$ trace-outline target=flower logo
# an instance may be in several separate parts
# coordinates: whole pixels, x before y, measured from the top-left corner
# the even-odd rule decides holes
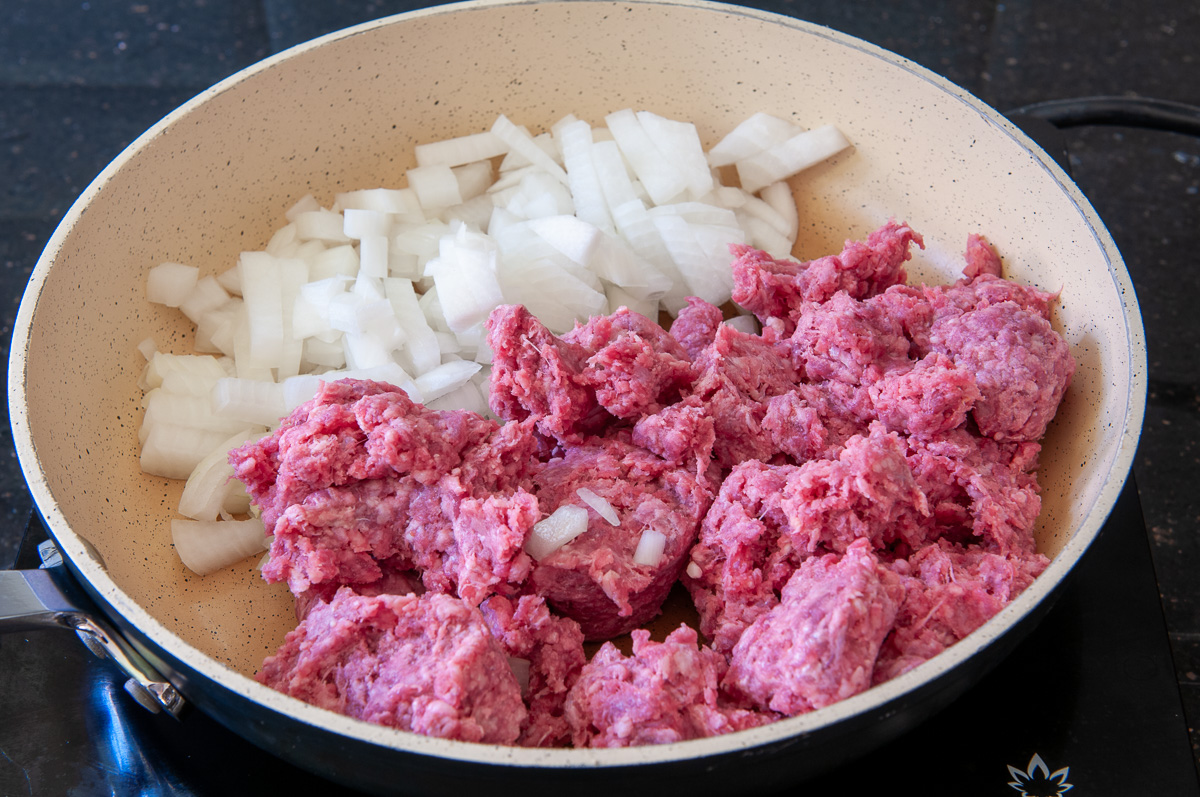
[[[1039,755],[1035,753],[1030,760],[1027,769],[1023,771],[1010,765],[1006,768],[1013,779],[1007,784],[1019,793],[1023,797],[1058,797],[1074,787],[1066,780],[1069,774],[1069,767],[1064,767],[1052,773]]]

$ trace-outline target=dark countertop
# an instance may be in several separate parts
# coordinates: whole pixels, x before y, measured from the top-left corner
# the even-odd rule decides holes
[[[204,0],[90,0],[7,0],[0,37],[0,335],[6,350],[24,283],[55,226],[93,177],[137,135],[199,91],[254,61],[326,32],[427,3]],[[1115,127],[1087,127],[1066,131],[1070,171],[1108,226],[1126,260],[1141,302],[1149,349],[1149,398],[1142,441],[1134,468],[1194,751],[1200,749],[1200,494],[1192,485],[1200,455],[1200,400],[1197,395],[1200,337],[1195,253],[1200,249],[1200,140],[1182,135]],[[785,1],[753,4],[817,22],[886,47],[948,77],[1002,111],[1040,100],[1100,95],[1151,97],[1200,105],[1200,4],[1178,0],[1150,3],[1121,0],[1056,3],[931,0],[924,2]],[[5,422],[0,431],[0,567],[12,561],[30,506]]]

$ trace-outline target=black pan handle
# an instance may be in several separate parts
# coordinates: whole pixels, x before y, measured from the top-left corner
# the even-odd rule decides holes
[[[128,641],[104,621],[62,563],[41,569],[0,571],[0,633],[51,628],[66,628],[74,631],[94,655],[112,660],[128,677],[124,688],[140,705],[153,713],[164,711],[178,719],[187,704],[176,688],[160,675]],[[42,552],[51,563],[59,552],[51,549]]]

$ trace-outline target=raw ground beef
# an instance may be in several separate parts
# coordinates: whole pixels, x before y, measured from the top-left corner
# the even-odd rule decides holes
[[[615,526],[590,507],[587,532],[537,562],[532,572],[531,587],[556,609],[579,623],[587,639],[604,640],[629,631],[653,619],[680,574],[687,554],[696,538],[700,522],[711,501],[711,493],[694,475],[621,438],[594,439],[567,450],[564,456],[553,459],[536,476],[538,498],[547,514],[565,503],[579,504],[578,490],[585,487],[607,502],[618,515],[619,524]],[[666,536],[665,551],[657,564],[650,565],[633,562],[640,537],[649,528]]]
[[[257,678],[262,683],[312,704],[370,722],[448,739],[501,744],[515,744],[526,712],[518,684],[499,642],[493,637],[479,611],[448,595],[383,595],[363,597],[344,587],[327,603],[315,604],[296,630],[290,633],[277,653],[266,660]]]
[[[723,657],[699,643],[695,630],[682,625],[660,642],[651,641],[647,631],[639,629],[632,633],[633,656],[625,657],[614,645],[606,642],[587,664],[567,697],[565,715],[576,747],[619,747],[677,742],[736,731],[764,724],[774,718],[728,704],[719,693],[718,685],[728,665]]]
[[[326,385],[271,436],[232,452],[230,460],[275,537],[264,577],[289,583],[302,622],[258,676],[266,684],[329,709],[422,733],[527,746],[618,746],[671,742],[736,731],[829,705],[916,667],[987,622],[1047,567],[1032,534],[1040,506],[1036,477],[1041,437],[1071,381],[1075,360],[1049,321],[1055,295],[1003,280],[1000,258],[981,236],[969,236],[961,281],[940,287],[906,285],[905,264],[921,235],[894,220],[835,255],[801,263],[734,246],[734,298],[761,322],[761,335],[725,325],[722,309],[692,297],[668,331],[625,308],[556,337],[522,307],[502,306],[486,322],[494,359],[490,405],[502,424],[465,412],[431,412],[388,384],[349,381]],[[586,532],[536,562],[523,550],[537,523],[565,504],[584,506],[579,489],[592,490],[617,513],[616,525],[589,506]],[[643,628],[680,578],[694,601],[700,634],[686,625],[655,642]],[[665,551],[654,565],[633,562],[638,539],[649,528],[665,536]],[[583,639],[604,640],[632,630],[632,654],[606,641],[588,661]]]

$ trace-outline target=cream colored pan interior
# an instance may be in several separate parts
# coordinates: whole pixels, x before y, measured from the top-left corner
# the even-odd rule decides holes
[[[1041,474],[1045,504],[1038,534],[1041,551],[1076,557],[1102,524],[1128,471],[1140,426],[1145,385],[1144,346],[1135,298],[1119,254],[1085,199],[1017,130],[958,89],[901,59],[828,30],[761,13],[690,2],[575,2],[485,3],[429,9],[327,37],[254,66],[199,96],[145,134],[106,170],[75,205],[38,264],[15,330],[9,394],[18,452],[38,505],[62,547],[90,582],[136,625],[207,672],[252,674],[295,623],[286,588],[261,582],[253,560],[205,579],[188,572],[173,554],[168,528],[182,484],[143,475],[138,466],[140,341],[148,337],[175,353],[190,352],[191,328],[178,312],[149,304],[143,296],[147,269],[167,259],[192,264],[211,274],[232,266],[241,250],[262,248],[289,206],[308,192],[327,205],[337,190],[402,185],[414,144],[487,129],[499,113],[532,128],[545,128],[569,112],[599,124],[608,112],[629,106],[695,122],[709,145],[749,114],[763,110],[809,126],[835,122],[855,147],[794,180],[801,225],[795,254],[804,259],[839,251],[844,240],[863,236],[892,216],[908,221],[927,242],[910,267],[913,279],[948,283],[957,277],[968,233],[983,233],[999,248],[1008,276],[1063,295],[1054,316],[1081,367],[1044,447]],[[1062,578],[1062,558],[1046,577]]]

